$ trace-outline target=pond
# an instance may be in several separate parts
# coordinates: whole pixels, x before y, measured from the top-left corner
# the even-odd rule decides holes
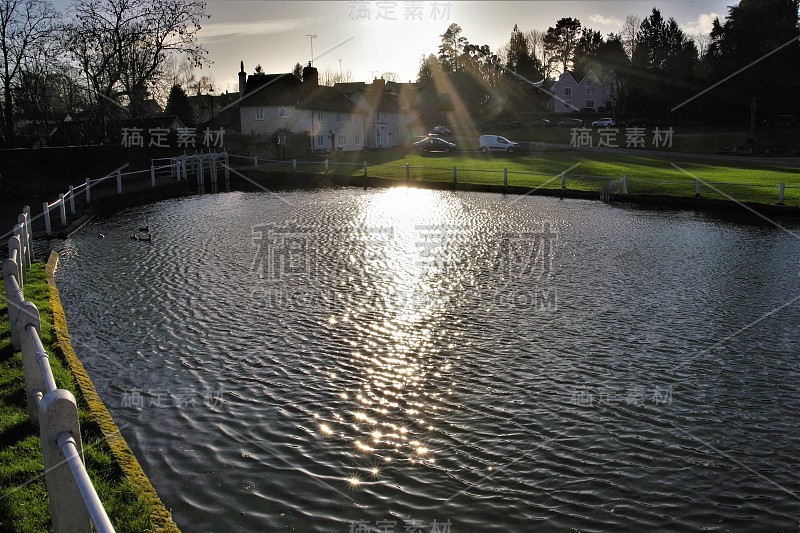
[[[57,279],[75,346],[105,403],[179,526],[186,531],[430,531],[617,530],[796,530],[800,514],[800,394],[800,359],[797,352],[799,242],[796,229],[738,224],[688,212],[638,210],[588,201],[429,190],[339,188],[326,190],[219,194],[164,201],[95,220],[63,243]],[[153,242],[130,239],[148,225]]]

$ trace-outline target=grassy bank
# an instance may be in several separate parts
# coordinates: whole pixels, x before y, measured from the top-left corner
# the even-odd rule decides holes
[[[567,189],[600,191],[612,181],[628,175],[628,194],[653,194],[686,197],[695,196],[695,178],[702,180],[701,195],[706,198],[772,204],[777,203],[779,183],[785,183],[785,205],[800,206],[800,172],[794,167],[767,160],[763,163],[708,160],[671,156],[645,155],[639,156],[628,153],[590,153],[573,151],[509,154],[494,154],[464,153],[428,155],[396,151],[346,154],[330,163],[328,172],[343,175],[363,175],[363,160],[369,163],[369,175],[392,179],[405,179],[407,163],[411,180],[452,181],[455,166],[458,182],[503,185],[503,169],[507,169],[509,185],[536,188],[557,189],[561,187],[560,173],[565,172]],[[325,173],[323,162],[298,162],[297,171]],[[291,162],[263,164],[260,168],[267,171],[292,172]]]
[[[57,386],[72,391],[78,402],[86,468],[117,532],[178,531],[141,481],[120,462],[118,453],[111,449],[102,420],[98,420],[95,408],[91,408],[64,356],[63,343],[59,344],[55,329],[58,322],[63,322],[58,301],[53,301],[44,263],[33,264],[25,290],[25,298],[35,303],[40,312],[42,327],[41,335],[43,344],[51,356],[50,360]],[[4,289],[0,284],[0,531],[39,532],[52,530],[45,481],[42,475],[44,469],[38,428],[34,427],[27,415],[21,353],[14,350],[11,343]],[[54,304],[58,309],[54,318]]]

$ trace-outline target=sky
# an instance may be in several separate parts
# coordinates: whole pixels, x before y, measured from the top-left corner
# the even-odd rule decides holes
[[[522,31],[537,30],[544,31],[562,17],[578,18],[583,25],[606,34],[619,31],[627,15],[647,16],[656,6],[665,18],[674,17],[687,34],[708,33],[715,15],[724,18],[733,0],[577,1],[573,0],[487,1],[430,0],[426,1],[322,1],[206,0],[209,16],[198,33],[199,40],[208,51],[210,64],[197,73],[211,76],[215,92],[237,91],[239,65],[242,60],[249,75],[259,63],[266,73],[290,72],[296,63],[307,64],[312,58],[318,70],[351,71],[353,81],[369,81],[385,72],[395,72],[401,81],[414,81],[423,55],[437,52],[441,36],[451,23],[457,23],[470,43],[489,46],[494,53],[508,41],[515,23]],[[55,5],[68,4],[69,0],[54,0]]]
[[[627,15],[647,16],[654,7],[658,7],[665,18],[673,17],[688,34],[707,33],[715,16],[724,19],[732,0],[591,1],[400,1],[326,1],[322,2],[243,0],[207,0],[207,12],[211,15],[198,34],[213,64],[203,69],[203,74],[209,73],[220,90],[237,91],[239,64],[242,60],[249,75],[259,63],[266,73],[290,72],[295,63],[306,64],[312,57],[318,70],[351,71],[353,81],[369,81],[385,72],[395,72],[401,81],[414,81],[423,55],[437,52],[440,37],[451,23],[458,23],[469,42],[480,45],[488,44],[493,52],[507,43],[515,23],[523,32],[535,29],[544,31],[562,17],[578,18],[586,26],[606,34],[619,31]]]

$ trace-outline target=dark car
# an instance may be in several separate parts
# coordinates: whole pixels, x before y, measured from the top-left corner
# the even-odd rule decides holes
[[[798,125],[798,121],[791,115],[778,115],[764,121],[764,125],[770,127],[794,127]]]
[[[432,131],[433,134],[442,135],[444,136],[451,135],[451,131],[446,127],[444,126],[435,126]]]
[[[550,120],[542,118],[543,119],[536,119],[529,123],[529,126],[536,127],[542,127],[546,128],[551,126],[552,125]]]
[[[576,118],[571,118],[573,119],[568,119],[558,122],[558,126],[563,127],[567,127],[571,128],[582,127],[584,126],[583,120]]]
[[[622,126],[629,127],[646,127],[650,126],[650,121],[646,119],[642,118],[634,118],[624,122]]]
[[[438,137],[433,136],[429,136],[421,140],[413,143],[412,142],[411,149],[427,152],[449,152],[458,150],[457,145]]]

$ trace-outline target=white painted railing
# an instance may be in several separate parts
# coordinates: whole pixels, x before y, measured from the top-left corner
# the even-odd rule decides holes
[[[57,199],[52,202],[43,202],[42,209],[46,233],[52,236],[53,228],[51,212],[58,209],[61,228],[68,225],[68,218],[76,215],[75,199],[82,191],[85,195],[85,203],[92,203],[92,189],[101,183],[113,180],[116,184],[117,194],[124,194],[124,178],[137,175],[150,177],[150,184],[153,188],[157,186],[159,180],[164,178],[180,181],[188,180],[189,176],[193,176],[197,178],[198,191],[204,192],[206,176],[210,179],[212,189],[216,191],[221,168],[227,185],[230,179],[227,153],[216,153],[212,152],[183,155],[175,157],[152,159],[150,168],[137,171],[123,172],[124,167],[100,178],[93,179],[86,178],[85,183],[75,186],[70,186],[67,192],[59,194]],[[69,204],[69,216],[66,210]]]
[[[256,156],[244,156],[233,154],[226,154],[230,158],[242,159],[258,168],[288,171],[290,165],[293,172],[327,173],[332,172],[332,167],[344,168],[346,173],[353,174],[357,172],[367,177],[372,169],[377,177],[381,177],[380,169],[388,169],[392,177],[398,177],[399,170],[408,182],[413,179],[411,170],[425,170],[437,173],[439,178],[447,176],[447,180],[454,183],[465,182],[464,175],[475,174],[494,174],[498,176],[496,185],[511,186],[514,176],[539,177],[544,179],[541,189],[550,182],[559,183],[561,189],[569,189],[570,184],[574,186],[583,183],[591,183],[597,189],[602,190],[604,197],[612,197],[616,194],[626,195],[631,194],[664,194],[657,192],[649,192],[646,187],[650,185],[683,186],[685,192],[693,192],[698,199],[705,194],[726,196],[724,188],[754,188],[769,190],[778,205],[784,204],[787,189],[799,189],[800,186],[793,186],[782,183],[774,185],[765,184],[704,181],[698,178],[679,180],[659,180],[632,178],[626,175],[620,177],[585,175],[563,172],[555,176],[535,171],[517,171],[506,168],[489,169],[485,168],[414,166],[407,164],[369,164],[366,160],[362,162],[341,162],[326,160],[316,161],[260,159]],[[492,184],[481,180],[482,184]],[[443,181],[434,177],[434,181]]]
[[[26,206],[9,241],[9,258],[3,261],[3,272],[13,347],[22,351],[28,414],[38,424],[41,438],[45,477],[54,532],[89,532],[93,530],[100,532],[115,532],[85,468],[77,406],[74,396],[67,390],[57,388],[49,361],[49,356],[42,344],[40,334],[41,324],[38,310],[34,303],[24,300],[23,291],[28,269],[32,261],[32,234],[30,228],[30,210]]]

